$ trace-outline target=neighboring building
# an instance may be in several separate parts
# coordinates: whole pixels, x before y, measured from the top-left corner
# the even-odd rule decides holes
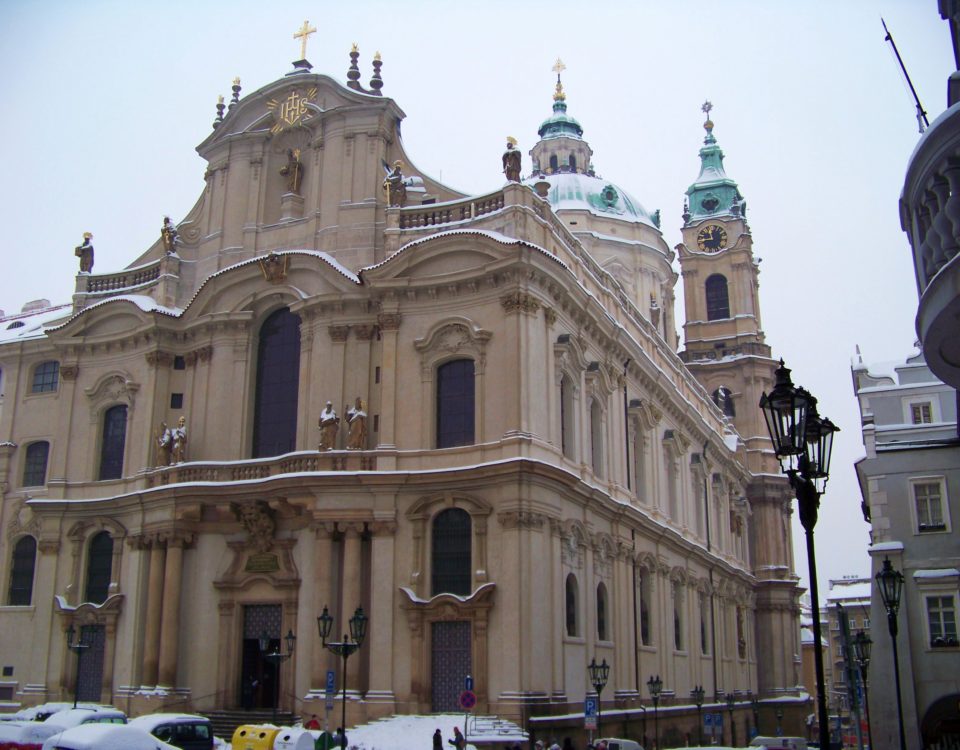
[[[908,748],[927,746],[949,735],[960,739],[960,648],[957,638],[957,612],[960,600],[960,534],[953,524],[960,516],[960,441],[957,430],[957,392],[933,376],[921,354],[916,353],[894,366],[866,366],[860,361],[853,366],[853,384],[859,403],[866,457],[857,462],[856,468],[863,498],[865,519],[871,523],[871,553],[873,574],[879,571],[887,557],[904,578],[896,644],[899,654],[904,723]],[[873,740],[880,748],[898,744],[894,667],[886,614],[874,583],[870,614],[874,641],[869,677]]]
[[[838,713],[846,718],[854,708],[850,698],[850,685],[857,691],[859,683],[858,671],[850,643],[849,665],[845,657],[841,611],[846,614],[849,635],[852,639],[859,630],[871,636],[870,621],[872,579],[853,576],[829,581],[829,592],[826,599],[825,613],[829,622],[823,632],[828,634],[828,659],[831,665],[833,679],[828,682],[829,688],[828,704],[831,714]],[[853,670],[851,675],[848,668]]]
[[[401,109],[382,94],[378,60],[369,90],[362,88],[354,52],[346,87],[298,60],[292,72],[241,99],[239,90],[198,150],[207,163],[203,193],[189,214],[121,272],[80,272],[72,307],[49,306],[0,320],[0,480],[3,492],[0,574],[10,583],[0,615],[7,696],[27,704],[76,694],[142,712],[170,703],[199,710],[248,705],[321,714],[327,670],[342,670],[317,637],[316,618],[328,604],[338,638],[358,604],[370,616],[366,641],[346,665],[350,724],[393,713],[456,710],[466,674],[472,675],[480,711],[527,719],[582,710],[591,659],[611,665],[603,713],[640,708],[650,674],[664,680],[664,706],[688,704],[691,688],[703,684],[709,699],[732,692],[740,737],[750,717],[749,691],[803,715],[810,712],[800,682],[799,594],[790,541],[790,493],[771,452],[757,404],[776,368],[760,328],[756,263],[739,189],[724,173],[710,123],[679,246],[688,315],[683,360],[675,354],[673,253],[663,239],[658,218],[624,190],[600,177],[558,79],[552,116],[541,125],[531,176],[479,196],[464,196],[413,169],[400,137]],[[288,631],[299,635],[292,658],[277,670],[257,647],[262,633],[277,648]],[[661,729],[696,731],[696,711],[688,705],[664,716]],[[66,649],[65,632],[73,625],[92,644],[78,660]],[[638,735],[642,711],[620,717]]]

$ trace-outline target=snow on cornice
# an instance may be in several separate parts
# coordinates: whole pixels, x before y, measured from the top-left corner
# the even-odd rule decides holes
[[[71,304],[62,304],[30,312],[7,316],[0,318],[0,344],[5,343],[45,337],[47,331],[53,329],[45,327],[48,323],[61,320],[64,314],[70,310]],[[14,325],[18,323],[23,325]]]
[[[126,302],[134,305],[144,312],[155,312],[174,318],[181,316],[183,310],[179,308],[171,308],[159,305],[153,298],[146,295],[119,295],[109,297],[86,307],[74,314],[62,323],[46,330],[57,331],[63,328],[82,315],[92,310],[111,303]]]

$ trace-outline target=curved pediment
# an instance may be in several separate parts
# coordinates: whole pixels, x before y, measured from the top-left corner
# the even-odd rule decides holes
[[[54,338],[84,337],[85,342],[98,339],[109,339],[154,326],[159,316],[166,318],[178,317],[180,311],[162,307],[150,297],[143,295],[125,295],[106,299],[79,311],[63,324],[49,331],[49,335]]]

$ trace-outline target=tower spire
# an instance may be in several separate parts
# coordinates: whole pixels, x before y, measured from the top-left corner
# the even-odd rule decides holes
[[[706,132],[703,146],[699,152],[701,163],[700,174],[686,192],[688,203],[684,213],[684,221],[687,226],[709,217],[722,217],[743,218],[745,210],[745,204],[736,182],[726,175],[723,163],[724,155],[713,133],[714,127],[710,114],[714,107],[708,99],[701,107],[706,117],[703,126]]]

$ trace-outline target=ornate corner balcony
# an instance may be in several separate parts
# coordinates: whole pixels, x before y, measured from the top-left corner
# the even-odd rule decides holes
[[[910,158],[900,202],[901,226],[908,236],[911,246],[920,301],[916,321],[917,332],[921,341],[926,361],[933,372],[946,383],[960,387],[960,239],[960,102],[952,106],[933,122],[921,139]]]

